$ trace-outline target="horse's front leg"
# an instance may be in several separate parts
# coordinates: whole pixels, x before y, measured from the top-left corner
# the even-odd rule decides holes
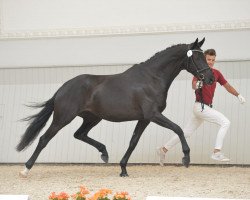
[[[120,175],[121,177],[125,177],[129,175],[128,174],[126,168],[128,160],[136,146],[143,132],[150,122],[151,121],[138,121],[138,122],[135,128],[132,138],[131,138],[129,146],[125,154],[120,162],[121,169],[121,173]]]
[[[163,115],[160,113],[156,113],[152,120],[152,121],[159,125],[172,130],[178,135],[181,142],[184,155],[182,162],[185,167],[188,167],[190,162],[190,149],[184,136],[184,134],[181,128],[176,124],[171,121]]]

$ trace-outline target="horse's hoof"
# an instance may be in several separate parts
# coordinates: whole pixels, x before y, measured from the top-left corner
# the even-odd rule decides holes
[[[122,173],[121,172],[120,177],[127,177],[130,176],[126,173]]]
[[[185,167],[188,168],[190,163],[190,157],[188,156],[186,156],[182,158],[182,162]]]
[[[19,171],[19,177],[22,178],[27,178],[28,176],[26,172],[25,174],[22,170],[20,173]]]
[[[109,157],[108,155],[103,155],[102,153],[101,158],[105,163],[108,163]]]
[[[25,170],[20,171],[19,173],[19,177],[22,178],[27,178],[28,174],[30,170],[30,168],[29,170],[26,166],[24,169]]]

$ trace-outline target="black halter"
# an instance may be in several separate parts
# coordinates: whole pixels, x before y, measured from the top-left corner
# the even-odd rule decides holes
[[[186,69],[190,68],[189,67],[188,65],[189,63],[189,59],[191,59],[191,60],[194,65],[196,69],[195,70],[198,75],[198,77],[200,80],[204,80],[204,74],[200,73],[202,72],[208,69],[209,69],[211,68],[207,67],[203,69],[201,69],[199,70],[195,62],[194,63],[193,54],[194,51],[199,52],[201,52],[203,55],[203,51],[201,50],[188,50],[187,53],[188,60]]]
[[[204,74],[200,73],[202,72],[208,69],[209,69],[211,68],[207,67],[203,69],[201,69],[199,70],[195,62],[194,61],[192,55],[193,57],[193,51],[200,52],[203,54],[203,51],[201,50],[188,50],[187,53],[188,60],[187,64],[187,68],[185,69],[188,69],[189,60],[190,58],[193,63],[196,69],[195,69],[198,75],[199,80],[203,81],[204,79]],[[199,94],[201,99],[201,109],[202,107],[201,113],[204,109],[204,104],[202,92],[202,88],[197,89],[199,90]]]

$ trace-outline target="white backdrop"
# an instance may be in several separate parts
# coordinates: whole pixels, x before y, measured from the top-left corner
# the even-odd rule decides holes
[[[250,14],[249,10],[250,0],[219,0],[202,1],[196,0],[150,0],[146,1],[138,0],[121,1],[113,0],[100,1],[96,0],[46,0],[42,1],[36,0],[0,0],[0,67],[34,67],[98,65],[121,64],[131,64],[143,61],[154,53],[171,45],[181,43],[190,43],[196,39],[206,37],[204,48],[215,47],[218,51],[218,60],[250,60]]]
[[[216,48],[218,54],[217,59],[220,60],[250,60],[250,30],[248,31],[207,32],[191,33],[173,33],[157,35],[149,35],[131,36],[115,37],[81,38],[48,39],[30,40],[22,40],[0,41],[0,67],[4,68],[9,67],[15,68],[22,67],[40,67],[63,66],[108,65],[131,64],[138,63],[144,61],[150,57],[155,53],[168,47],[174,44],[183,43],[191,43],[198,37],[201,39],[206,36],[206,40],[203,49],[210,48]]]
[[[43,1],[33,0],[0,0],[0,153],[0,162],[4,163],[13,162],[25,162],[34,150],[37,141],[24,153],[15,153],[15,147],[21,135],[25,130],[25,125],[17,120],[37,112],[26,108],[22,104],[44,101],[51,97],[58,87],[70,78],[82,73],[107,74],[117,73],[123,71],[133,64],[144,61],[157,52],[173,44],[193,42],[197,37],[206,39],[203,49],[210,48],[215,48],[218,54],[217,58],[221,69],[228,79],[246,98],[250,99],[249,85],[250,35],[250,0],[219,0],[203,1],[193,0],[174,0],[125,1],[109,0],[103,1],[91,0],[47,0]],[[248,132],[249,128],[249,102],[244,106],[240,106],[236,98],[230,95],[220,87],[216,93],[215,104],[216,108],[224,113],[231,120],[232,124],[225,142],[224,151],[232,160],[231,164],[250,164],[248,146],[250,140]],[[72,135],[81,122],[77,119],[54,138],[39,157],[38,162],[85,162],[95,163],[101,162],[97,151],[88,145],[74,139]],[[119,123],[102,122],[92,130],[91,136],[105,143],[110,154],[110,162],[119,162],[126,149],[136,122]],[[191,113],[194,96],[190,84],[191,76],[184,71],[177,78],[169,90],[168,107],[164,114],[183,127]],[[170,138],[173,133],[158,126],[151,124],[146,130],[130,160],[136,163],[153,163],[158,161],[154,149]],[[191,149],[193,163],[200,163],[211,164],[210,156],[218,127],[214,125],[204,124],[189,141]],[[169,153],[168,162],[180,162],[182,154],[179,145]]]
[[[101,74],[113,74],[123,71],[130,66],[93,66],[91,67],[74,67],[42,68],[14,69],[0,69],[0,92],[1,96],[0,101],[2,117],[0,120],[0,153],[0,162],[23,162],[27,160],[37,145],[38,138],[27,151],[20,153],[16,152],[15,148],[21,136],[24,132],[27,124],[18,120],[36,113],[38,110],[28,109],[23,105],[32,102],[40,102],[50,99],[61,84],[70,78],[82,73]],[[250,164],[250,155],[248,150],[250,139],[249,131],[250,125],[248,122],[250,110],[249,103],[243,106],[239,104],[237,98],[227,93],[226,90],[218,85],[217,91],[215,95],[214,104],[215,108],[225,114],[231,120],[231,126],[226,137],[223,150],[231,159],[231,164]],[[73,134],[81,124],[81,120],[76,118],[73,122],[60,131],[44,150],[39,157],[38,162],[57,162],[80,163],[97,163],[102,162],[98,151],[91,146],[78,140],[74,139]],[[119,163],[127,148],[135,126],[135,122],[112,123],[107,121],[103,121],[92,129],[89,135],[105,144],[110,156],[110,162],[115,163]],[[191,86],[191,75],[184,70],[176,79],[170,89],[167,101],[168,106],[163,114],[178,124],[183,128],[192,113],[192,108],[194,100],[194,96]],[[151,123],[144,133],[138,145],[129,161],[133,163],[153,163],[157,162],[157,157],[155,153],[155,149],[166,142],[174,133],[157,125]],[[210,159],[210,155],[213,149],[218,128],[215,124],[204,123],[192,137],[188,141],[191,149],[192,163],[197,163],[210,164],[215,163]],[[217,64],[218,68],[223,72],[228,81],[240,91],[248,99],[250,99],[250,89],[246,86],[250,84],[250,61],[236,62],[221,62]],[[181,161],[182,153],[179,145],[169,152],[167,162],[174,163]]]

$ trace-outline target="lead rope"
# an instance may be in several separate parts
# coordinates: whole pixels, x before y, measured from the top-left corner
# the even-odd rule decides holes
[[[200,87],[201,86],[201,82],[199,82],[199,89],[199,93],[201,101],[201,110],[202,108],[201,113],[204,109],[204,105],[202,91],[202,87]]]

